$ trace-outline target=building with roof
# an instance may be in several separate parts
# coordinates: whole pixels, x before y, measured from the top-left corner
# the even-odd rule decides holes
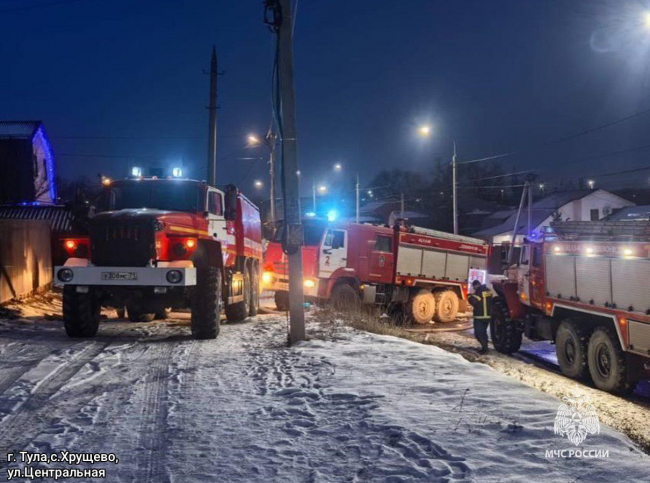
[[[650,205],[642,205],[638,206],[632,206],[623,208],[615,212],[606,219],[609,221],[622,221],[645,222],[650,222]]]
[[[57,197],[55,181],[55,161],[53,151],[42,122],[38,121],[0,121],[0,204],[56,204]]]
[[[625,208],[635,206],[632,202],[605,190],[599,189],[587,189],[554,193],[533,203],[531,213],[532,222],[531,237],[540,237],[553,220],[572,221],[595,221],[603,219]],[[495,245],[499,245],[511,242],[517,215],[517,210],[513,210],[507,218],[501,223],[474,233],[476,237],[481,238]],[[520,217],[517,233],[516,243],[521,243],[528,227],[528,210],[524,209]],[[504,212],[499,215],[504,216]]]

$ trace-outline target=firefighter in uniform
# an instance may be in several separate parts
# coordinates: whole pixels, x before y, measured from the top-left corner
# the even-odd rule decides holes
[[[492,310],[492,303],[493,293],[485,285],[481,284],[479,280],[474,280],[472,284],[473,292],[468,299],[473,308],[473,317],[475,337],[481,345],[480,353],[485,354],[488,350],[488,339],[487,330],[490,322]]]

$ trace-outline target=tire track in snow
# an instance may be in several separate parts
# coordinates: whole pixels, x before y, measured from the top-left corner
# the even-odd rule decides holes
[[[44,429],[48,426],[52,419],[51,415],[52,407],[50,400],[79,370],[96,357],[107,347],[109,343],[90,342],[85,344],[79,351],[73,353],[71,357],[61,361],[55,369],[44,379],[38,382],[31,390],[28,396],[13,409],[0,423],[0,454],[21,450],[26,446]],[[6,462],[0,462],[0,467],[6,466]]]
[[[178,345],[178,340],[168,342],[158,342],[156,346],[157,355],[150,359],[151,365],[149,372],[149,378],[145,385],[145,389],[140,417],[139,435],[136,453],[136,463],[137,481],[156,483],[170,483],[170,476],[165,466],[160,465],[160,461],[165,461],[164,455],[167,451],[168,441],[167,421],[169,408],[168,401],[169,368],[173,352]]]

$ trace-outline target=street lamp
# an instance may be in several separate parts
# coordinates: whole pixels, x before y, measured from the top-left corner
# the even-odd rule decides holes
[[[248,142],[250,146],[256,146],[260,144],[260,140],[257,136],[253,134],[249,134],[247,138]]]
[[[593,190],[594,189],[595,181],[593,180],[588,180],[588,182],[589,188]]]
[[[340,172],[342,169],[342,165],[339,163],[335,163],[333,167],[334,171]]]
[[[650,29],[650,11],[646,11],[643,15],[643,21],[645,28]]]
[[[324,194],[327,192],[327,187],[323,185],[320,185],[318,188],[319,193]]]
[[[452,171],[452,196],[453,226],[454,234],[458,234],[457,193],[457,183],[456,179],[457,175],[457,152],[455,139],[453,142]],[[418,134],[423,137],[430,137],[432,130],[431,126],[427,125],[422,125],[418,127]]]
[[[257,180],[254,182],[254,186],[259,189],[263,187],[263,182],[259,180]]]

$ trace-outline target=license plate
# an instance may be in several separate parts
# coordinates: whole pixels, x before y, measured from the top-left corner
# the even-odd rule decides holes
[[[102,272],[102,280],[107,280],[111,281],[122,280],[128,281],[137,280],[137,272]]]

